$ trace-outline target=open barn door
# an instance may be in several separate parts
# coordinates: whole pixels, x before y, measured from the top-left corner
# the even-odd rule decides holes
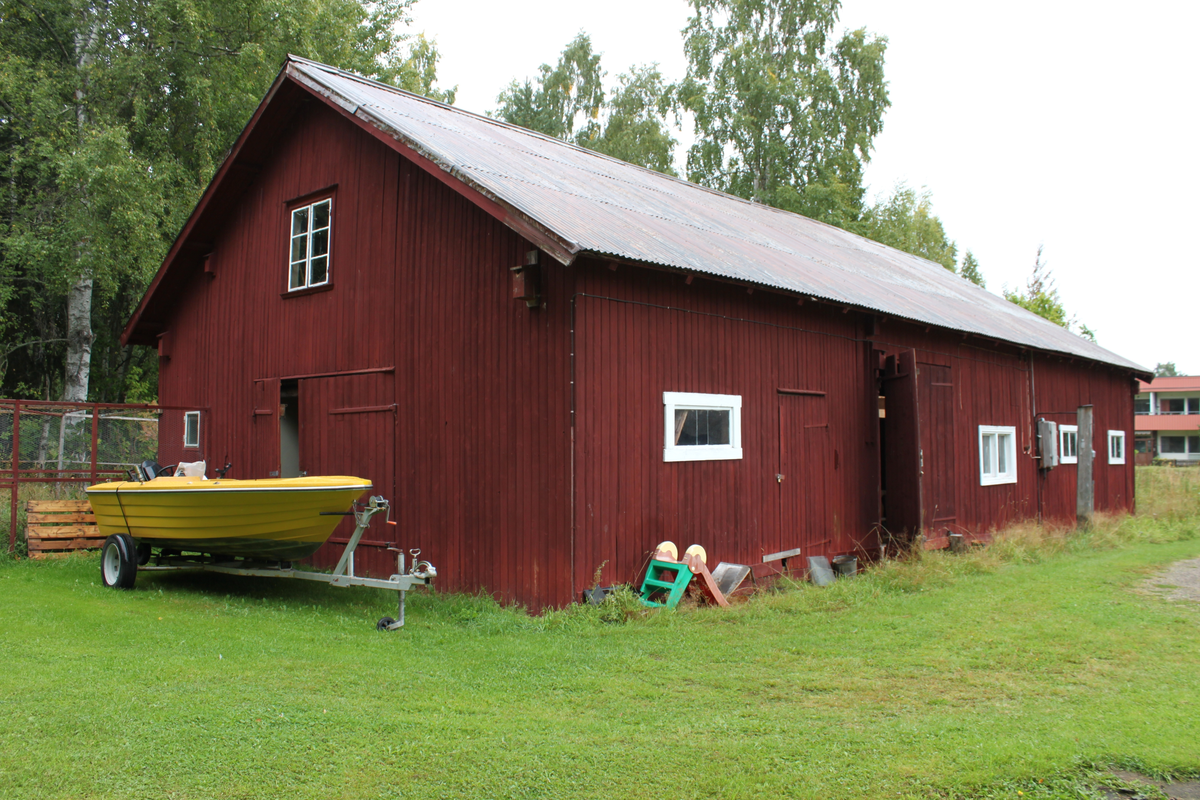
[[[302,379],[298,382],[299,466],[302,475],[349,475],[369,480],[374,485],[370,493],[395,502],[395,405],[394,375],[389,372]],[[389,575],[395,571],[397,561],[386,549],[393,541],[395,528],[378,520],[371,526],[356,552],[356,569],[360,574]],[[312,558],[317,566],[330,566],[336,563],[353,529],[351,517],[340,524],[327,543]]]
[[[894,536],[904,539],[915,537],[921,529],[923,497],[918,379],[915,351],[908,350],[886,358],[881,394],[885,397],[885,417],[880,421],[883,430],[882,469],[884,484],[883,509],[883,526]]]

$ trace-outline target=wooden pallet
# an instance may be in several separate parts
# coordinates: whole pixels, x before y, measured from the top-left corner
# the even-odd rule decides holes
[[[45,501],[31,500],[26,503],[27,516],[26,536],[29,555],[33,558],[42,558],[55,555],[64,555],[74,550],[99,549],[106,538],[100,532],[88,500],[63,500]]]

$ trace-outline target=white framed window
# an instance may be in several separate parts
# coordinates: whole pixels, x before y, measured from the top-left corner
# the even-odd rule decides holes
[[[1125,432],[1117,430],[1108,430],[1108,464],[1125,464]]]
[[[184,437],[183,446],[186,448],[199,448],[200,436],[200,411],[191,411],[184,414]]]
[[[981,485],[1013,484],[1017,482],[1016,459],[1016,445],[1015,426],[987,426],[979,425],[980,479]]]
[[[289,253],[289,291],[327,284],[329,280],[330,241],[331,227],[331,197],[295,209],[291,213],[291,227]]]
[[[1187,451],[1187,437],[1183,436],[1160,435],[1159,442],[1159,452],[1170,454],[1185,454]]]
[[[741,443],[741,395],[730,395],[672,392],[663,392],[665,437],[663,458],[664,462],[741,459],[743,454]]]
[[[1060,463],[1069,464],[1077,463],[1078,459],[1078,427],[1074,425],[1059,425],[1060,446],[1059,451]]]

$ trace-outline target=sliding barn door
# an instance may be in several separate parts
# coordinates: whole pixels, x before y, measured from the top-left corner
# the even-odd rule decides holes
[[[299,464],[302,475],[353,475],[370,481],[373,487],[367,495],[379,495],[390,501],[395,500],[395,423],[394,376],[389,372],[361,375],[337,376],[299,380],[298,390],[299,442]],[[386,552],[386,546],[394,540],[393,529],[378,516],[373,522],[356,554],[356,570],[362,574],[390,574],[395,571],[395,559]],[[335,564],[354,527],[350,517],[339,525],[330,541],[313,558],[318,566]]]
[[[234,465],[230,477],[257,479],[276,478],[280,476],[280,432],[279,427],[280,405],[280,382],[278,378],[254,381],[254,394],[252,463],[248,465]],[[210,465],[210,470],[224,465]]]
[[[833,472],[836,466],[830,438],[827,398],[823,395],[779,394],[780,443],[779,474],[781,535],[779,545],[781,550],[800,548],[804,556],[821,555],[827,552],[833,534],[831,524],[837,495]]]
[[[929,537],[941,537],[956,523],[954,433],[954,393],[952,368],[948,366],[920,363],[918,367],[918,379],[922,473],[922,498],[923,526]]]

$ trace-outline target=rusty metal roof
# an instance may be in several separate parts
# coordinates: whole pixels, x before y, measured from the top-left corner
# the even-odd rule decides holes
[[[802,216],[737,198],[613,159],[537,133],[455,108],[309,60],[292,57],[286,67],[288,76],[389,135],[520,217],[523,222],[546,235],[541,243],[550,254],[565,264],[581,253],[639,261],[789,291],[931,325],[1107,363],[1145,374],[1148,370],[964,280],[935,263]]]

